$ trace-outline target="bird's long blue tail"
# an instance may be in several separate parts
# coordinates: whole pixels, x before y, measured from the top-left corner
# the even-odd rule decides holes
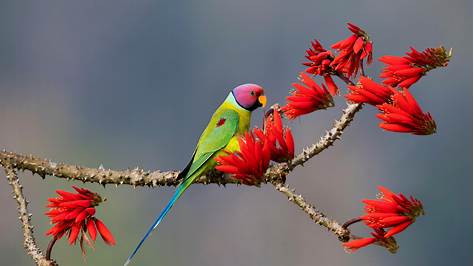
[[[134,250],[128,258],[124,265],[125,266],[127,266],[131,261],[143,244],[144,242],[149,236],[156,227],[160,224],[163,219],[168,213],[174,204],[180,197],[185,190],[189,187],[193,180],[184,180],[184,182],[180,184],[178,188],[176,190],[173,196],[157,218],[153,224],[146,233],[142,239]]]

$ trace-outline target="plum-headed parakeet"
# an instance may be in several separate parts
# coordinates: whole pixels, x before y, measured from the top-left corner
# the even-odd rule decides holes
[[[213,159],[228,152],[232,153],[239,149],[238,138],[249,129],[251,114],[252,111],[266,104],[266,99],[263,88],[254,84],[244,84],[233,89],[229,94],[225,100],[215,112],[211,118],[209,123],[203,132],[198,142],[190,163],[185,168],[179,175],[177,179],[183,179],[171,199],[129,257],[124,265],[128,265],[131,260],[154,229],[158,226],[177,200],[190,185],[199,177],[203,175],[216,166],[216,161]]]

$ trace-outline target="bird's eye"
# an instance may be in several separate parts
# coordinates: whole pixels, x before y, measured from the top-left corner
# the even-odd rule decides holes
[[[251,96],[255,96],[255,92],[253,91],[250,92]]]

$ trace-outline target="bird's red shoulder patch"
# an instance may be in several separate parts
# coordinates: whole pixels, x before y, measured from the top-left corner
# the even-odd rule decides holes
[[[216,127],[219,127],[225,124],[226,120],[225,118],[222,118],[217,122]]]

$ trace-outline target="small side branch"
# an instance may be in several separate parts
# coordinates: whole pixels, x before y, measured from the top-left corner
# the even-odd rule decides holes
[[[40,249],[37,246],[35,239],[33,235],[33,227],[31,224],[31,214],[29,214],[27,206],[28,202],[23,195],[22,186],[19,181],[16,171],[12,167],[11,165],[4,165],[7,179],[13,190],[13,197],[17,202],[18,206],[19,218],[22,226],[24,239],[24,246],[27,252],[33,259],[37,265],[42,266],[58,266],[55,262],[51,260],[47,260]]]
[[[316,223],[326,228],[337,236],[339,240],[343,242],[347,242],[351,237],[350,231],[342,226],[336,221],[327,217],[325,214],[318,210],[311,204],[306,201],[301,195],[295,193],[295,191],[291,189],[286,185],[282,183],[273,183],[276,190],[282,193],[287,197],[289,201],[295,204],[302,210],[309,215],[310,218]]]
[[[289,171],[290,171],[299,165],[302,165],[310,159],[324,150],[332,146],[334,142],[340,138],[342,134],[346,127],[350,125],[356,113],[361,110],[363,104],[348,104],[346,108],[343,111],[343,113],[340,119],[336,120],[333,127],[316,143],[304,149],[303,148],[303,152],[296,156],[288,165]]]
[[[287,197],[289,201],[295,204],[303,211],[316,223],[326,228],[331,232],[334,233],[341,242],[346,242],[352,239],[360,239],[361,237],[351,234],[351,231],[347,227],[352,223],[356,222],[356,220],[352,220],[342,225],[335,220],[328,217],[322,212],[316,209],[312,204],[308,202],[300,195],[296,193],[294,189],[290,189],[287,185],[277,182],[271,183],[274,185],[276,190],[282,193]],[[376,242],[375,244],[382,247],[386,249],[392,253],[397,253],[398,247],[396,240],[392,237],[390,240],[390,245],[387,245],[387,243],[381,242]]]

